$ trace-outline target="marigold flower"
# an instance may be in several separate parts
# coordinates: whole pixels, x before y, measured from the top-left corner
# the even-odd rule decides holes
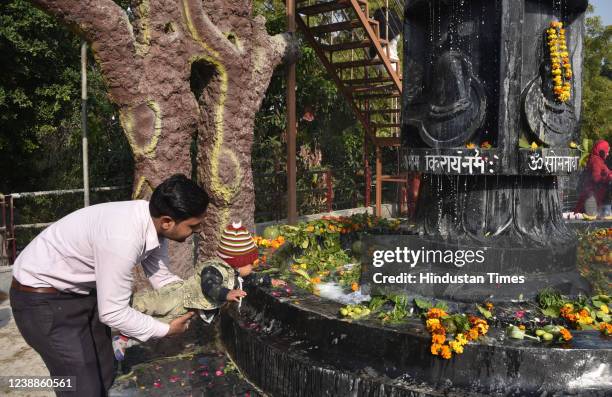
[[[432,337],[432,343],[437,344],[443,344],[446,340],[446,336],[442,334],[433,334]]]
[[[562,337],[565,341],[568,341],[572,339],[573,337],[571,333],[565,328],[561,328],[560,333]]]
[[[455,340],[460,344],[463,346],[467,344],[468,342],[468,341],[465,335],[463,333],[455,336]]]
[[[431,347],[431,354],[436,355],[438,355],[442,347],[441,345],[437,344],[432,344]]]
[[[462,354],[463,352],[463,345],[457,341],[452,341],[448,343],[453,352],[457,353],[458,354]]]
[[[429,319],[426,321],[426,325],[429,332],[433,332],[433,331],[442,327],[442,326],[439,319],[433,318],[434,319]]]
[[[432,334],[437,334],[446,335],[446,329],[442,326],[440,326],[440,327],[432,331]]]
[[[487,322],[483,319],[476,316],[470,315],[468,318],[470,324],[475,325],[482,324],[487,325]]]
[[[600,311],[601,311],[605,313],[606,314],[610,313],[609,312],[609,309],[607,305],[605,304],[603,304],[599,307]]]
[[[441,348],[441,354],[442,358],[446,359],[450,359],[452,357],[452,353],[449,346],[447,345],[443,345]]]
[[[353,282],[351,285],[351,290],[353,291],[357,291],[359,288],[359,284],[357,282]]]
[[[490,311],[490,309],[491,311],[494,307],[493,303],[489,302],[486,302],[485,304],[485,308]]]
[[[439,318],[447,315],[447,313],[441,309],[437,308],[430,308],[427,315],[428,318]]]
[[[467,340],[473,340],[471,341],[477,340],[479,336],[478,329],[474,328],[471,328],[468,332],[467,338],[469,339]]]
[[[321,281],[320,277],[315,277],[310,279],[311,283],[316,284],[322,283],[321,282]]]

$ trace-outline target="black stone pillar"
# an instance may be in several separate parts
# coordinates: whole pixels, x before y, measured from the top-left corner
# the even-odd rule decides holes
[[[424,240],[453,244],[459,247],[485,247],[494,252],[481,266],[465,266],[460,272],[478,274],[492,270],[525,275],[527,282],[522,285],[501,285],[494,291],[498,300],[533,297],[542,288],[550,286],[570,294],[588,290],[588,286],[576,270],[576,238],[562,220],[556,181],[557,176],[577,172],[579,153],[570,143],[578,141],[581,95],[583,20],[588,0],[410,0],[406,2],[404,40],[404,92],[402,116],[402,138],[405,170],[424,172],[417,212],[417,227]],[[559,101],[553,92],[552,67],[547,31],[552,21],[563,23],[572,71],[571,82],[571,98],[565,102]],[[434,296],[467,300],[471,296],[486,296],[486,287],[465,285],[462,289],[434,291]]]

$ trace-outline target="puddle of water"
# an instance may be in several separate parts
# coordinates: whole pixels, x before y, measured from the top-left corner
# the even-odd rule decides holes
[[[244,380],[227,359],[225,355],[219,352],[209,352],[196,355],[190,358],[169,358],[139,365],[135,367],[131,375],[116,380],[109,394],[110,397],[155,396],[181,396],[250,397],[257,397],[262,396],[253,387]]]
[[[372,297],[369,295],[363,295],[360,289],[354,292],[348,293],[344,291],[342,287],[338,284],[334,282],[328,282],[317,285],[320,297],[334,301],[345,305],[350,304],[358,304],[365,301],[369,301]]]

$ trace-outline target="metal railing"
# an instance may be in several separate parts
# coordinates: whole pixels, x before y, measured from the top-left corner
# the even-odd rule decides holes
[[[15,260],[17,253],[17,239],[16,230],[39,229],[45,228],[54,222],[37,222],[20,224],[16,224],[15,217],[15,200],[29,198],[66,195],[70,194],[83,193],[86,189],[66,189],[64,190],[57,190],[33,192],[11,193],[6,195],[0,194],[0,212],[1,216],[0,221],[0,265],[11,265]],[[125,189],[131,189],[131,185],[116,186],[102,187],[89,189],[90,192],[104,192],[117,191]]]
[[[355,169],[329,169],[323,169],[298,172],[297,196],[299,215],[307,215],[322,212],[329,212],[340,209],[350,208],[363,205],[364,177],[355,175]],[[258,173],[254,172],[253,176],[255,188],[256,200],[255,218],[257,222],[276,221],[286,218],[287,214],[286,203],[287,187],[285,170],[271,173]]]

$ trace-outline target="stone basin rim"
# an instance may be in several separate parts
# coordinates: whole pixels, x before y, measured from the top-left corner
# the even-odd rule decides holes
[[[421,320],[414,316],[399,324],[405,328],[399,328],[391,324],[386,325],[377,323],[377,320],[373,319],[354,320],[342,318],[335,314],[327,313],[292,302],[292,298],[284,297],[276,297],[271,294],[272,290],[264,288],[256,287],[270,298],[281,304],[287,305],[294,309],[324,318],[329,321],[337,321],[343,323],[350,324],[357,327],[370,328],[400,334],[404,334],[421,339],[429,344],[431,338],[424,325]],[[540,351],[544,349],[547,351],[590,351],[595,348],[579,347],[575,348],[569,347],[560,347],[559,345],[545,344],[541,346],[528,345],[535,342],[527,341],[525,346],[517,345],[508,345],[483,342],[473,343],[469,346],[487,346],[499,348],[509,348],[524,351]],[[305,299],[315,299],[323,301],[327,305],[333,305],[337,306],[336,313],[344,304],[322,297],[313,295],[305,295]],[[599,335],[599,331],[593,330],[585,330],[583,331],[571,330],[574,335],[590,334]],[[606,350],[612,352],[612,340],[608,340],[608,348],[597,348],[597,350]],[[410,326],[419,328],[422,332],[411,332]],[[491,326],[491,329],[499,330],[501,332],[505,331],[501,328]],[[302,298],[302,296],[295,296],[295,298]],[[292,286],[295,291],[298,287]]]
[[[406,375],[415,382],[427,385],[435,390],[444,390],[448,387],[464,392],[488,395],[541,396],[543,392],[568,392],[580,395],[604,396],[612,381],[612,373],[608,382],[609,365],[612,361],[612,341],[604,348],[561,348],[481,343],[467,345],[464,353],[446,361],[429,353],[430,337],[427,332],[417,333],[410,330],[376,325],[368,321],[347,321],[331,314],[342,304],[299,291],[290,298],[273,296],[270,289],[254,287],[248,289],[250,299],[244,302],[241,315],[233,305],[222,310],[221,322],[225,324],[221,334],[224,345],[240,365],[252,366],[246,373],[249,377],[253,375],[253,365],[244,361],[244,354],[250,355],[259,344],[274,346],[276,337],[286,341],[300,341],[297,349],[315,349],[315,357],[324,357],[327,363],[342,373],[353,373],[357,380],[361,376],[351,371],[371,367],[381,375],[393,380]],[[575,389],[570,381],[584,376],[605,364],[605,382],[596,387],[589,384]],[[253,341],[240,340],[238,327],[252,335]],[[322,311],[307,307],[309,300],[323,302]],[[270,380],[261,374],[252,379],[260,387]],[[293,343],[287,345],[287,359],[294,363],[299,356],[290,359]],[[304,368],[317,363],[309,361],[301,364]],[[418,327],[421,322],[414,319],[411,325]],[[474,366],[474,362],[482,362],[483,366]],[[259,326],[251,329],[251,321]],[[301,298],[299,305],[291,302]],[[500,393],[504,389],[512,393]]]

